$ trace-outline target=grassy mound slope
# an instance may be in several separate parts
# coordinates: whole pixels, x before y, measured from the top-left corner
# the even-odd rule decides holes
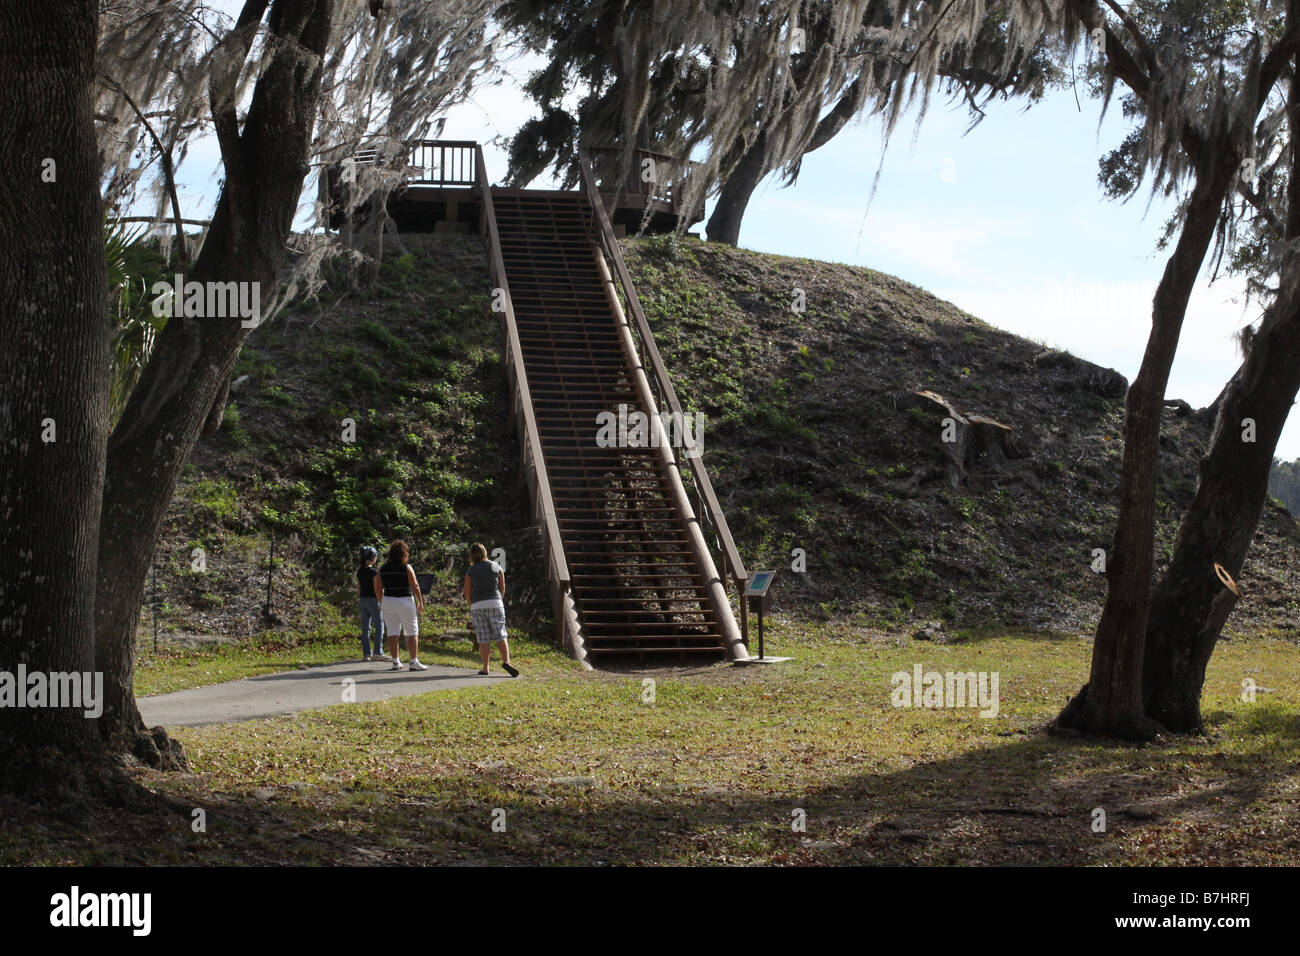
[[[637,287],[685,405],[708,413],[704,457],[748,565],[778,568],[777,606],[876,627],[941,616],[956,628],[996,623],[1085,632],[1096,621],[1105,581],[1091,570],[1094,549],[1110,546],[1122,447],[1123,383],[1108,371],[997,329],[898,279],[865,269],[754,253],[687,240],[655,238],[625,244]],[[464,545],[474,539],[506,549],[518,586],[511,621],[541,632],[540,546],[517,475],[518,458],[482,247],[473,237],[405,236],[406,253],[388,259],[374,288],[306,305],[254,333],[240,360],[230,408],[219,436],[200,445],[179,489],[156,561],[160,627],[167,645],[261,636],[264,643],[336,640],[352,629],[351,576],[357,547],[402,535],[413,545],[416,570],[438,573],[435,601],[455,604]],[[1295,634],[1300,616],[1300,530],[1289,513],[1270,505],[1242,577],[1247,594],[1228,632]],[[1203,417],[1169,411],[1162,445],[1159,548],[1168,555],[1179,514],[1194,493],[1195,463],[1209,435]],[[932,389],[960,408],[1011,425],[1021,458],[976,455],[958,474],[944,456],[941,414],[908,404],[915,389]],[[806,553],[806,574],[789,573],[794,548]],[[268,567],[272,578],[271,619],[263,618]],[[148,643],[153,622],[146,612],[140,634]],[[195,548],[203,548],[205,570],[195,570]]]

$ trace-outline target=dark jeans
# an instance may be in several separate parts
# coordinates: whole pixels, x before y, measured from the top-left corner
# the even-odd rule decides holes
[[[361,644],[363,656],[369,656],[383,652],[384,627],[378,599],[373,597],[361,597],[359,601],[361,618]],[[372,652],[370,634],[372,626],[374,635]]]

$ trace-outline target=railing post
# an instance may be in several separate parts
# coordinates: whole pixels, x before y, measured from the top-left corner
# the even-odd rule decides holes
[[[741,626],[742,641],[748,649],[748,635],[747,631],[748,611],[748,603],[744,595],[745,583],[738,580],[736,582],[738,601],[740,606]]]

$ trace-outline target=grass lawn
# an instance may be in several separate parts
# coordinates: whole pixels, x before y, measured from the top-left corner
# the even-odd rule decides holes
[[[1141,747],[1053,738],[1041,730],[1086,677],[1091,642],[1080,636],[985,630],[956,645],[936,645],[838,623],[812,623],[769,619],[769,652],[796,658],[786,664],[737,668],[722,664],[583,672],[552,648],[522,639],[513,642],[524,676],[488,691],[471,688],[234,724],[176,730],[192,762],[188,775],[139,771],[140,781],[187,810],[118,813],[87,828],[0,816],[0,862],[101,863],[572,863],[647,864],[710,863],[821,864],[922,863],[1275,864],[1300,862],[1300,691],[1300,647],[1269,638],[1222,643],[1212,660],[1203,706],[1209,737],[1172,739]],[[941,671],[985,671],[999,674],[999,714],[985,719],[973,709],[894,708],[890,675],[919,665]],[[140,688],[158,690],[295,663],[359,653],[350,642],[217,653],[193,667],[168,657],[141,671]],[[468,644],[420,655],[439,662],[473,664]],[[192,832],[192,807],[205,810],[207,832]],[[1254,703],[1241,700],[1245,677],[1261,688]],[[460,626],[460,613],[446,609],[448,626]]]

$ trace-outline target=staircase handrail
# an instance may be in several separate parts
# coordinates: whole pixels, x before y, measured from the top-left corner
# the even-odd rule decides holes
[[[627,269],[615,236],[588,158],[585,151],[580,151],[579,158],[585,192],[592,207],[598,243],[613,266],[613,275],[634,320],[638,343],[642,351],[642,364],[649,369],[651,380],[678,422],[685,423],[686,419]],[[720,541],[729,572],[741,590],[748,579],[746,570],[730,532],[723,512],[702,462],[702,453],[689,455],[694,442],[689,429],[682,427],[683,444],[693,464],[686,464],[699,497]],[[683,468],[682,456],[676,447],[671,448],[679,469]]]
[[[553,566],[557,582],[566,590],[571,586],[571,579],[560,534],[538,427],[526,375],[519,335],[508,286],[491,193],[481,146],[475,144],[476,185],[481,194],[483,227],[486,233],[492,279],[495,287],[502,290],[507,355],[520,401],[524,425],[525,460],[531,460],[536,479],[536,494],[546,537],[548,557]]]

